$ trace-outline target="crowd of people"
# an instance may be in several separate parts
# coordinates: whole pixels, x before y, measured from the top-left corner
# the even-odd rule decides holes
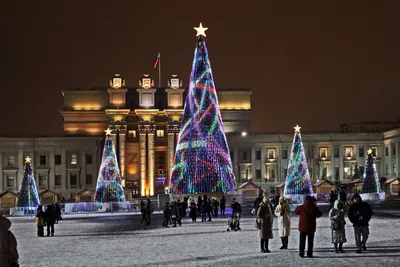
[[[282,245],[279,249],[287,249],[290,235],[291,217],[291,210],[290,205],[285,197],[280,197],[279,202],[274,212],[273,212],[267,195],[263,195],[259,204],[256,199],[257,213],[256,226],[260,232],[260,237],[261,253],[267,253],[271,252],[268,248],[269,240],[273,238],[272,226],[273,227],[274,213],[278,218],[278,232],[281,239]],[[299,215],[299,223],[298,227],[299,235],[299,256],[305,258],[305,251],[306,239],[308,244],[307,253],[307,257],[313,258],[314,236],[316,229],[316,219],[323,216],[317,205],[316,199],[311,196],[307,196],[303,204],[296,207],[294,214]],[[347,213],[348,218],[353,225],[357,249],[356,253],[361,253],[367,249],[366,244],[369,234],[369,222],[373,214],[371,207],[367,202],[363,202],[360,194],[354,194],[351,201],[352,202]],[[331,239],[336,253],[344,253],[343,244],[347,242],[345,226],[346,220],[345,203],[340,199],[336,199],[329,213],[331,233]]]

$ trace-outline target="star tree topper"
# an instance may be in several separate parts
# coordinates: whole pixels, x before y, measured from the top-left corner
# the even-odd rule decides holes
[[[194,28],[197,32],[197,33],[196,37],[201,36],[207,37],[206,36],[205,31],[209,28],[204,28],[202,25],[202,23],[200,23],[199,27],[194,27]]]
[[[296,126],[295,128],[294,126],[295,132],[300,132],[301,127],[297,125]]]
[[[373,151],[370,147],[367,151],[368,154],[372,154]]]
[[[111,135],[112,131],[110,128],[107,128],[107,130],[105,130],[106,136],[107,136]]]
[[[28,155],[26,158],[25,156],[25,164],[31,163],[31,159]]]

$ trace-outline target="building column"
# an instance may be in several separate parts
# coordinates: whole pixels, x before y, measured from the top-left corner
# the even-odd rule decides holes
[[[399,143],[400,142],[396,141],[395,146],[396,152],[395,150],[396,154],[395,156],[396,168],[396,174],[394,174],[397,178],[399,175]]]
[[[53,190],[55,190],[55,161],[54,163],[55,157],[55,152],[56,151],[52,150],[49,155],[49,166],[50,170],[48,176],[48,187]]]
[[[20,149],[18,151],[18,160],[17,164],[18,170],[16,174],[14,187],[17,192],[19,191],[19,187],[21,182],[22,182],[21,178],[22,179],[24,172],[24,165],[25,161],[24,158],[23,151],[24,150]],[[36,175],[35,172],[34,174]]]
[[[67,169],[68,163],[67,154],[65,149],[62,149],[61,158],[62,162],[61,163],[61,175],[62,182],[61,180],[62,185],[62,189],[63,191],[67,189],[67,178],[68,180],[67,173]]]
[[[140,159],[140,182],[141,196],[146,196],[146,133],[139,133],[139,139]]]
[[[4,180],[3,169],[3,154],[4,153],[0,152],[0,192],[1,194],[4,190],[4,186],[3,188],[4,182],[5,178]]]
[[[339,146],[339,180],[343,181],[344,179],[344,157],[343,152],[344,154],[343,147],[341,146]]]
[[[260,161],[261,169],[261,175],[262,183],[264,183],[266,178],[265,164],[266,160],[265,161],[266,155],[266,150],[265,146],[261,146],[261,157]],[[281,153],[281,150],[280,149],[280,153],[276,153],[279,154]],[[278,175],[278,174],[279,173],[275,174]]]
[[[168,132],[168,175],[169,173],[168,177],[171,178],[173,165],[174,163],[174,156],[175,140],[174,138],[175,134],[170,132]],[[169,187],[169,184],[168,185]]]
[[[255,147],[251,147],[251,167],[252,165],[251,172],[251,178],[254,182],[256,179],[256,163],[255,165],[256,159],[256,149]]]
[[[388,172],[388,176],[391,177],[393,175],[392,160],[392,146],[390,142],[388,146],[388,150],[387,163],[389,168]]]
[[[233,163],[232,161],[234,173],[235,176],[236,188],[240,185],[241,178],[240,177],[241,173],[240,175],[239,158],[239,148],[235,147],[233,151]]]
[[[149,187],[149,195],[152,196],[154,195],[154,176],[155,172],[154,169],[155,165],[154,156],[154,132],[149,132],[148,135],[148,167]]]
[[[82,189],[86,187],[86,176],[87,172],[86,159],[86,150],[83,150],[81,154],[81,166],[80,179],[78,179],[78,190]]]

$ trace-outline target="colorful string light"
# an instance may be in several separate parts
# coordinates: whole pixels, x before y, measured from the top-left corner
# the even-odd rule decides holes
[[[95,201],[100,203],[109,202],[124,202],[125,200],[124,190],[121,181],[121,177],[116,155],[114,147],[110,133],[110,131],[106,131],[107,135],[105,141],[103,152],[102,159],[97,182],[95,197]]]
[[[371,149],[369,149],[368,152],[368,157],[366,161],[363,177],[362,192],[363,193],[380,193],[382,192],[380,183],[376,167]]]
[[[313,194],[313,191],[309,173],[303,145],[300,132],[300,127],[296,125],[295,129],[296,129],[294,137],[288,168],[284,191],[284,195],[309,195]]]
[[[179,194],[209,192],[225,192],[235,190],[235,179],[227,142],[223,127],[223,123],[220,111],[209,59],[207,50],[204,38],[205,34],[201,34],[198,39],[197,45],[195,50],[190,79],[189,90],[186,99],[178,141],[172,170],[170,178],[170,192]]]
[[[39,197],[31,165],[29,156],[25,160],[25,168],[23,177],[21,183],[19,193],[18,202],[17,206],[20,207],[27,207],[38,206],[40,203]]]

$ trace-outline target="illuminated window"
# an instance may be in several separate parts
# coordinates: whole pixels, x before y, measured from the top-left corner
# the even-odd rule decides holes
[[[134,130],[129,130],[128,135],[130,138],[136,138],[136,131]]]
[[[349,158],[351,158],[353,155],[353,148],[351,147],[346,147],[345,150],[345,156]]]
[[[320,148],[320,158],[327,158],[327,148]]]
[[[71,157],[71,165],[76,165],[77,163],[77,155],[76,154],[72,154]]]
[[[156,134],[158,138],[159,137],[164,137],[164,130],[157,130]]]
[[[275,149],[268,149],[267,151],[268,155],[268,159],[275,159]]]

